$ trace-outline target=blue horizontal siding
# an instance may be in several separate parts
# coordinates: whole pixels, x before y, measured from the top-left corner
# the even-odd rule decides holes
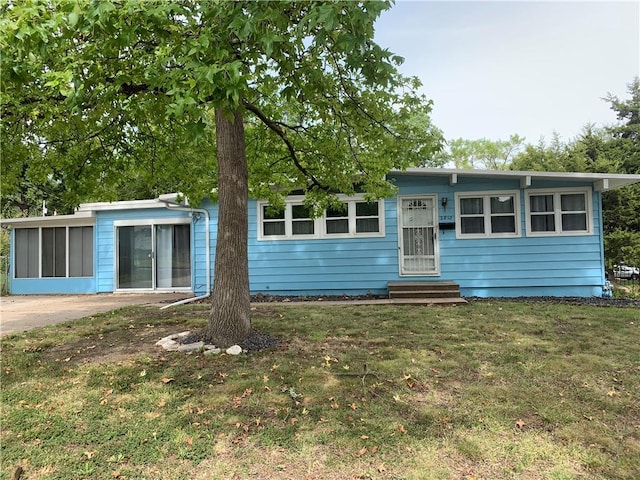
[[[455,231],[449,230],[441,231],[439,237],[441,274],[437,277],[397,277],[392,280],[422,280],[426,281],[443,280],[453,281],[459,284],[463,295],[472,296],[515,296],[532,295],[581,296],[600,295],[604,279],[603,254],[601,231],[601,212],[600,193],[592,192],[593,230],[592,235],[526,237],[525,194],[517,180],[493,180],[458,177],[458,183],[450,186],[448,177],[433,178],[398,175],[396,181],[400,195],[438,194],[439,203],[443,196],[448,198],[447,208],[439,207],[439,218],[455,219],[455,192],[520,190],[520,214],[521,238],[456,239]],[[558,188],[590,186],[590,183],[562,183],[554,181],[534,181],[530,188]]]
[[[389,277],[397,274],[398,267],[396,213],[396,200],[385,201],[385,237],[323,238],[300,240],[257,240],[257,202],[251,201],[249,207],[249,260],[250,288],[253,293],[266,293],[278,295],[316,295],[328,294],[339,295],[344,294],[381,293],[386,292]]]
[[[20,295],[25,294],[92,294],[96,293],[96,287],[95,278],[91,277],[85,277],[63,278],[57,277],[55,278],[13,278],[11,281],[11,293]]]
[[[440,271],[438,275],[422,276],[399,276],[398,240],[398,198],[384,199],[385,231],[384,237],[373,237],[298,239],[258,241],[257,201],[249,200],[249,228],[248,245],[250,285],[251,292],[281,295],[350,295],[370,293],[386,293],[389,281],[453,281],[460,285],[462,294],[468,296],[527,296],[534,295],[579,296],[600,295],[604,278],[600,194],[593,191],[593,235],[527,237],[525,230],[525,192],[516,180],[488,180],[458,176],[458,183],[450,186],[448,177],[429,177],[398,175],[393,179],[401,196],[436,195],[439,222],[455,222],[455,192],[520,190],[520,222],[522,237],[515,238],[456,239],[455,230],[441,230],[438,236]],[[115,290],[115,221],[184,218],[190,213],[159,208],[153,209],[96,211],[95,242],[95,277],[84,284],[77,279],[64,283],[58,278],[60,293],[74,293],[81,288],[100,292],[110,292]],[[192,289],[198,295],[206,294],[207,278],[205,216],[192,217]],[[214,269],[218,214],[216,205],[206,202],[202,205],[210,213],[209,272],[213,277]],[[39,279],[12,280],[12,292],[19,293],[16,289],[37,290]],[[589,184],[534,181],[530,188],[555,188],[581,186]],[[448,200],[446,207],[440,202],[445,196]]]
[[[164,208],[145,209],[111,210],[96,212],[96,254],[97,258],[96,273],[96,284],[97,292],[112,292],[116,290],[115,277],[116,272],[115,243],[115,227],[114,222],[119,221],[182,219],[188,217],[188,212],[177,211]]]
[[[564,297],[584,297],[601,296],[602,292],[602,287],[593,285],[586,285],[582,286],[564,286],[561,288],[545,286],[500,287],[490,287],[461,288],[461,295],[465,297],[492,297],[507,298],[537,296]]]

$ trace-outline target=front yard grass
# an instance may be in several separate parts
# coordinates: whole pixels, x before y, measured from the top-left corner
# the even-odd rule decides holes
[[[208,306],[188,305],[162,311],[147,307],[128,308],[2,339],[1,392],[1,458],[3,478],[9,478],[19,464],[24,470],[23,479],[246,479],[640,479],[640,313],[638,309],[495,301],[456,307],[260,305],[253,311],[253,327],[283,340],[277,349],[233,357],[166,353],[153,345],[160,337],[205,325]]]

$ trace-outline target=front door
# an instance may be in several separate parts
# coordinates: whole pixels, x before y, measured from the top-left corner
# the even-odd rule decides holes
[[[189,289],[191,284],[190,224],[157,224],[155,225],[145,225],[117,226],[116,231],[117,249],[116,288],[120,290],[134,290]]]
[[[436,215],[436,196],[422,196],[418,197],[399,197],[399,229],[400,275],[434,275],[439,273],[438,245],[436,239],[437,234]]]

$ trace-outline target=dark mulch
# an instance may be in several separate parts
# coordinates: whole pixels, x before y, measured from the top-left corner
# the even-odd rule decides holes
[[[247,337],[246,337],[237,344],[242,348],[243,352],[250,353],[276,348],[281,343],[280,339],[258,331],[256,330],[252,330]],[[187,336],[180,339],[178,343],[186,344],[204,341],[204,336],[203,331],[194,331]]]
[[[557,297],[542,296],[538,297],[516,297],[494,298],[470,297],[464,297],[468,302],[474,302],[508,301],[526,303],[551,303],[577,305],[587,305],[605,307],[640,307],[640,299],[622,298],[585,297]]]

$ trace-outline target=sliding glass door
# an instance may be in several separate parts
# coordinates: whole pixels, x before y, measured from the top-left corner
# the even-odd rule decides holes
[[[125,225],[116,227],[117,253],[117,264],[116,269],[117,289],[159,290],[188,289],[191,285],[190,224],[152,224],[150,225]]]
[[[186,224],[180,225],[160,225],[156,226],[156,250],[157,254],[156,283],[157,288],[187,287],[191,287],[190,229],[190,225]]]

